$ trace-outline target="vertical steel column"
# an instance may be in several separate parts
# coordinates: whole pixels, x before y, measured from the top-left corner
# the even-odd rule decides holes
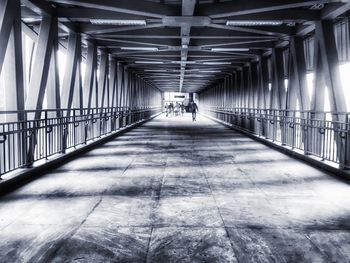
[[[239,98],[238,93],[238,75],[239,75],[237,71],[234,71],[233,76],[233,84],[232,82],[233,90],[233,99],[232,97],[233,102],[232,107],[236,109],[238,106],[238,96]]]
[[[328,20],[323,20],[321,21],[316,21],[315,37],[315,41],[319,47],[322,64],[322,71],[325,79],[325,83],[328,89],[331,110],[334,112],[346,112],[347,110],[344,93],[341,81],[339,67],[339,62],[334,32],[333,22]],[[350,144],[348,136],[343,138],[342,132],[335,132],[335,140],[337,144],[337,153],[339,158],[340,164],[348,166],[350,162],[349,158],[347,158]],[[334,122],[341,121],[345,121],[344,117],[337,114],[332,114],[332,119]],[[335,130],[342,128],[335,124],[336,125]]]
[[[86,63],[86,67],[84,81],[84,87],[83,89],[85,97],[84,100],[84,105],[89,109],[91,109],[92,105],[94,90],[94,85],[96,76],[97,58],[97,50],[96,46],[92,43],[88,43],[88,47]]]
[[[250,83],[251,89],[249,101],[250,101],[249,108],[253,108],[252,109],[250,113],[251,114],[250,118],[250,128],[254,133],[256,130],[256,121],[254,117],[256,113],[257,104],[258,90],[258,81],[259,77],[258,72],[258,63],[256,60],[255,62],[251,62],[250,67]]]
[[[58,60],[57,56],[58,48],[58,27],[57,22],[52,30],[55,30],[54,37],[52,48],[50,65],[46,91],[47,95],[47,104],[51,106],[49,108],[58,109],[55,113],[50,113],[50,117],[61,117],[61,112],[60,108],[61,108],[60,85],[59,81]]]
[[[2,69],[6,52],[9,40],[10,35],[13,28],[14,22],[14,18],[20,14],[16,14],[16,5],[18,6],[20,2],[17,0],[0,0],[0,54],[0,71],[1,73]]]
[[[284,81],[284,75],[283,54],[283,49],[279,48],[274,48],[272,54],[273,76],[272,87],[271,94],[270,109],[285,109],[286,95]]]
[[[51,54],[53,47],[55,36],[57,21],[55,17],[46,16],[42,18],[36,52],[34,60],[33,69],[30,82],[29,87],[28,95],[26,101],[26,109],[31,110],[35,109],[39,110],[42,109],[48,76],[50,66]],[[30,117],[34,119],[39,119],[41,114],[40,111],[37,111],[34,116]]]
[[[275,110],[284,110],[286,105],[286,93],[284,81],[284,72],[283,53],[283,49],[279,48],[274,48],[272,52],[273,77],[271,95],[270,105],[270,109],[273,109],[273,128],[272,139],[273,141],[277,139],[278,132],[279,128],[281,133],[281,141],[283,145],[285,142],[284,140],[285,136],[283,127],[284,121],[284,116],[280,116],[282,118],[278,121],[278,114],[279,116],[280,112]],[[280,125],[278,128],[278,123],[279,121]]]
[[[68,44],[67,55],[66,54],[67,59],[64,76],[62,88],[62,96],[61,100],[63,109],[67,109],[66,116],[69,117],[71,112],[70,108],[71,109],[73,104],[73,100],[75,93],[80,91],[75,91],[76,81],[77,77],[79,81],[78,73],[81,71],[77,69],[80,68],[81,54],[81,38],[79,34],[71,32],[69,36]]]
[[[241,108],[243,107],[242,102],[242,89],[244,88],[243,84],[243,70],[241,69],[239,69],[237,73],[237,108]]]
[[[246,107],[249,108],[253,108],[254,102],[253,92],[252,77],[252,66],[250,62],[248,67],[247,65],[248,71],[247,70],[248,75],[247,78],[246,95]]]
[[[307,118],[303,124],[303,136],[306,140],[304,148],[304,154],[315,154],[322,155],[322,150],[324,147],[322,137],[322,135],[317,132],[315,133],[311,127],[313,125],[320,125],[320,123],[324,119],[325,94],[326,85],[325,84],[325,79],[323,74],[321,52],[318,38],[318,33],[316,32],[314,43],[314,79],[313,93],[311,99],[311,111],[308,115]],[[313,121],[318,118],[320,121]]]
[[[123,93],[124,73],[123,66],[120,61],[119,63],[118,61],[117,65],[117,69],[118,75],[117,79],[118,87],[117,86],[118,94],[118,100],[119,98],[118,105],[119,107],[123,106]]]
[[[270,103],[270,99],[269,82],[268,60],[268,58],[263,56],[262,56],[259,61],[260,67],[260,86],[259,99],[259,104],[260,108],[265,109],[269,107]]]
[[[41,110],[43,106],[43,102],[49,73],[51,56],[53,49],[55,37],[57,30],[57,18],[49,16],[42,17],[42,19],[36,51],[35,56],[31,78],[29,85],[29,89],[28,94],[26,101],[26,109],[32,110]],[[36,131],[36,127],[38,124],[35,120],[32,124],[32,127],[26,127],[32,129],[30,138],[29,143],[27,162],[29,164],[33,162],[34,156],[35,148],[37,144],[36,139],[37,136]],[[31,114],[26,118],[37,120],[41,118],[41,111],[36,111],[35,114]]]
[[[110,58],[110,74],[109,85],[110,95],[111,93],[109,104],[111,108],[115,107],[117,104],[118,98],[117,83],[116,85],[117,79],[117,63],[115,58],[111,57]]]
[[[102,107],[101,108],[105,107],[108,103],[108,101],[106,104],[106,95],[108,87],[107,77],[108,75],[108,64],[109,66],[108,56],[107,52],[105,50],[101,50],[100,62],[99,69],[99,76],[98,83],[99,95],[101,95],[100,99],[101,99],[98,104],[98,107]]]
[[[251,92],[251,100],[250,107],[255,108],[259,107],[258,106],[258,102],[259,82],[259,75],[258,66],[258,62],[252,62],[250,66],[251,71],[250,69],[251,78],[250,76],[252,89]]]
[[[287,108],[289,109],[296,110],[296,103],[298,99],[301,110],[310,110],[310,98],[308,92],[306,75],[307,73],[306,69],[306,65],[304,53],[304,48],[303,41],[302,37],[292,36],[290,42],[290,65],[289,84],[288,95]]]
[[[10,23],[10,33],[7,40],[0,38],[2,42],[7,43],[7,50],[4,58],[4,62],[3,73],[5,76],[5,82],[6,104],[6,110],[20,110],[20,111],[25,109],[24,90],[23,66],[22,45],[22,37],[20,15],[20,6],[18,1],[14,1],[11,5],[11,9],[6,11],[12,13],[12,21],[6,21]],[[23,112],[19,112],[16,117],[13,115],[7,116],[7,121],[21,121],[25,120],[25,116]],[[6,14],[5,17],[9,17]],[[1,73],[1,67],[0,70]]]
[[[250,85],[249,77],[249,66],[244,66],[242,70],[243,77],[242,80],[243,80],[242,83],[244,85],[240,87],[242,87],[241,91],[242,97],[242,108],[246,108],[248,107],[249,91],[249,83]]]
[[[19,122],[7,128],[10,133],[11,129],[16,130],[25,130],[25,114],[23,111],[25,107],[24,76],[22,40],[21,17],[20,2],[16,0],[12,1],[6,1],[0,0],[0,74],[2,72],[5,78],[5,85],[4,90],[6,95],[5,110],[18,110],[18,114],[5,116],[7,122]],[[6,147],[4,143],[0,145],[0,160],[2,161],[1,155],[5,152],[6,154],[13,153],[13,162],[9,164],[10,168],[17,166],[21,166],[27,162],[27,156],[26,131],[13,136],[12,146]]]

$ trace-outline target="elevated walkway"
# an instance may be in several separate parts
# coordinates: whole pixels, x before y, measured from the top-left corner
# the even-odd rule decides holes
[[[0,262],[217,262],[347,262],[350,257],[350,185],[331,176],[201,116],[193,123],[190,116],[168,118],[161,116],[83,155],[0,199]]]

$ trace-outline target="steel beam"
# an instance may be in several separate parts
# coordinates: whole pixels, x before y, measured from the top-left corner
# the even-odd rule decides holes
[[[222,18],[241,15],[247,15],[257,13],[269,12],[274,11],[286,9],[297,8],[302,7],[311,6],[315,4],[319,4],[321,2],[318,0],[306,0],[299,0],[287,1],[283,0],[263,1],[251,1],[247,2],[246,0],[236,0],[233,5],[231,2],[224,2],[213,5],[211,4],[207,4],[201,5],[197,12],[197,15],[204,15],[208,16],[212,18]],[[322,1],[323,3],[332,2],[334,1],[330,0],[325,0],[327,1]]]
[[[86,67],[84,81],[84,89],[83,87],[85,97],[84,100],[84,105],[90,110],[93,104],[94,92],[94,85],[96,81],[96,77],[97,57],[97,49],[95,45],[91,43],[88,43],[87,57],[86,62]]]
[[[14,22],[15,13],[16,9],[16,5],[20,5],[18,0],[0,0],[0,54],[0,73],[1,73],[8,44],[9,39]],[[19,15],[18,13],[17,16]]]
[[[258,84],[259,76],[258,66],[258,62],[252,62],[250,65],[250,71],[251,89],[250,100],[250,104],[249,104],[251,108],[257,108],[258,106],[258,94],[259,88]]]
[[[4,60],[3,74],[5,75],[5,88],[4,86],[6,97],[6,110],[16,110],[23,111],[25,108],[25,102],[24,81],[22,51],[22,37],[20,15],[20,7],[18,2],[14,3],[12,11],[14,15],[11,27],[11,31],[7,43],[8,44],[6,54]],[[23,121],[25,118],[25,114],[22,112],[18,112],[17,116],[11,115],[7,116],[7,121]]]
[[[106,51],[105,50],[101,50],[100,60],[99,71],[98,87],[100,96],[101,97],[101,101],[99,101],[99,107],[103,107],[106,105],[108,105],[108,101],[106,104],[106,98],[109,99],[107,96],[108,82],[107,83],[108,71],[109,62],[108,59],[108,55]]]
[[[305,61],[304,51],[303,38],[297,36],[291,37],[290,46],[290,67],[288,95],[288,102],[287,109],[297,110],[296,105],[297,99],[299,102],[300,110],[310,110],[310,97],[308,93],[307,80],[306,62]]]
[[[270,108],[271,109],[285,109],[286,97],[285,85],[284,80],[284,76],[283,53],[283,49],[278,48],[274,48],[272,52],[272,66],[273,70],[272,71],[273,77],[271,93]]]
[[[74,96],[77,95],[79,96],[79,89],[75,91],[76,81],[79,78],[78,73],[80,73],[79,66],[80,68],[81,54],[81,36],[76,33],[71,33],[69,37],[68,43],[68,47],[66,55],[66,60],[67,58],[66,64],[63,82],[62,89],[62,104],[63,108],[68,109],[72,108]],[[69,109],[66,114],[69,116],[71,111]]]
[[[34,109],[39,110],[43,108],[43,103],[47,82],[50,65],[51,53],[53,49],[53,45],[55,37],[56,27],[57,23],[56,18],[47,16],[42,18],[37,46],[34,59],[33,68],[30,81],[28,95],[26,101],[26,109],[32,110]],[[41,113],[38,110],[33,117],[36,119],[40,118]]]
[[[133,1],[125,0],[119,0],[116,2],[105,0],[54,0],[54,2],[58,3],[71,5],[83,7],[88,8],[93,8],[110,11],[118,12],[128,14],[157,18],[161,18],[165,16],[178,15],[179,13],[178,8],[167,5],[140,0],[136,5]]]
[[[110,58],[110,72],[109,85],[110,99],[109,104],[111,108],[115,107],[118,103],[117,77],[117,62],[115,58],[111,57]]]
[[[243,79],[243,83],[241,91],[242,97],[242,108],[248,108],[249,92],[250,79],[249,78],[249,65],[247,65],[243,67],[242,72]]]
[[[57,25],[54,25],[53,31],[55,29],[53,45],[51,55],[49,74],[47,82],[47,91],[46,89],[47,97],[47,103],[49,106],[49,108],[56,109],[61,109],[60,83],[59,82],[59,73],[58,68],[59,68],[57,55],[58,49],[58,30]],[[61,117],[61,112],[62,111],[58,110],[55,114],[54,116],[49,116],[52,117]]]

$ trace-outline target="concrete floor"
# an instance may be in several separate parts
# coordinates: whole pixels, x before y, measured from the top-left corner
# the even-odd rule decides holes
[[[350,262],[350,186],[320,171],[271,149],[222,126],[202,117],[195,123],[190,122],[190,116],[167,118],[162,116],[90,152],[10,194],[0,199],[0,262],[9,262]]]

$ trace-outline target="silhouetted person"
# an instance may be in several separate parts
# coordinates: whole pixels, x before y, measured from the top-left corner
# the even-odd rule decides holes
[[[185,111],[185,105],[183,103],[180,105],[181,111],[181,112],[182,117]]]
[[[174,113],[174,105],[171,101],[168,108],[169,108],[169,113],[172,114]]]
[[[176,102],[174,109],[175,116],[178,116],[179,115],[180,107],[180,106],[178,102]]]
[[[190,105],[189,109],[190,107],[190,111],[192,114],[192,120],[195,121],[196,121],[196,113],[198,112],[198,108],[197,104],[193,101],[191,101]]]
[[[169,107],[168,103],[166,103],[165,108],[166,113],[166,117],[168,117],[169,111]]]

